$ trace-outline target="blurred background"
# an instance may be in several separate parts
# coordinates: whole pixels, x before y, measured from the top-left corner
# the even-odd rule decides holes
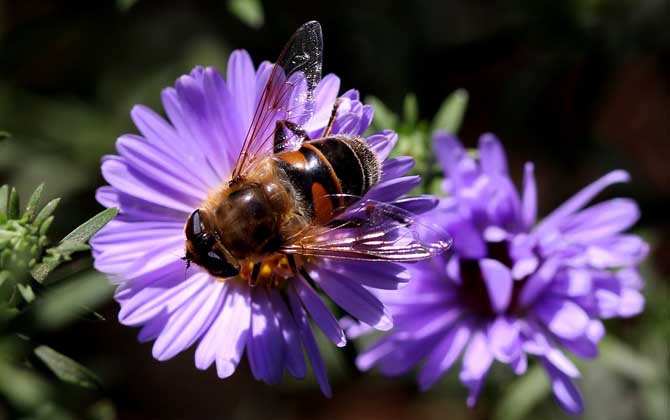
[[[643,209],[636,231],[652,244],[652,252],[643,268],[647,306],[641,317],[606,322],[610,333],[597,360],[580,362],[587,419],[670,419],[668,372],[670,337],[670,169],[670,3],[664,0],[482,1],[360,1],[342,2],[231,0],[185,2],[137,0],[98,1],[0,0],[0,130],[12,135],[0,143],[0,184],[14,184],[24,197],[44,180],[46,198],[63,197],[51,233],[55,241],[101,209],[93,195],[103,182],[98,165],[103,154],[113,153],[116,136],[135,131],[128,114],[133,104],[142,103],[160,111],[159,91],[196,65],[211,65],[225,71],[227,55],[235,48],[247,48],[255,62],[274,60],[291,33],[306,20],[320,20],[324,33],[324,72],[340,75],[343,91],[352,87],[386,105],[380,117],[406,135],[426,131],[444,99],[457,88],[466,88],[470,101],[458,135],[472,148],[481,132],[495,132],[504,142],[515,179],[520,182],[523,162],[535,161],[540,195],[540,214],[545,214],[576,191],[606,172],[620,167],[631,172],[633,183],[609,189],[600,199],[620,194],[635,198]],[[312,379],[269,387],[253,380],[245,361],[231,379],[219,380],[213,369],[204,373],[195,369],[192,349],[163,364],[151,359],[151,345],[136,342],[137,329],[119,326],[110,290],[105,289],[97,310],[102,317],[80,317],[64,326],[41,333],[39,339],[82,363],[100,376],[103,386],[97,392],[63,384],[59,403],[76,416],[106,419],[256,418],[291,419],[473,419],[568,418],[555,405],[543,376],[533,369],[521,379],[496,365],[475,410],[465,407],[466,390],[458,383],[456,369],[429,392],[420,393],[410,376],[388,379],[375,374],[357,375],[345,353],[324,345],[335,397],[325,399]],[[84,271],[92,262],[84,253],[76,259],[73,271]],[[12,416],[4,397],[0,397],[0,418]]]

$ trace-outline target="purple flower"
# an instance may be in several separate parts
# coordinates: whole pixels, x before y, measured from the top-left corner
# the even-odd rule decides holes
[[[428,389],[462,356],[460,379],[469,390],[468,405],[474,405],[493,360],[510,365],[517,376],[526,372],[528,355],[535,356],[547,372],[557,402],[569,413],[579,413],[583,407],[582,398],[573,381],[580,373],[564,352],[585,358],[597,356],[597,345],[605,332],[601,319],[632,316],[642,312],[644,300],[639,291],[643,284],[636,267],[647,254],[648,245],[637,236],[624,233],[640,217],[636,203],[630,199],[616,198],[584,208],[595,196],[609,185],[629,180],[625,171],[613,171],[586,187],[542,220],[536,221],[537,193],[532,163],[526,163],[521,195],[517,192],[509,176],[505,154],[501,144],[492,134],[480,137],[477,160],[471,157],[459,141],[450,135],[437,133],[434,138],[435,153],[445,173],[444,190],[448,195],[430,215],[454,237],[453,254],[410,266],[412,281],[396,294],[377,293],[390,309],[395,321],[395,329],[357,358],[358,367],[365,370],[375,366],[386,375],[403,374],[419,363],[418,381],[421,389]]]
[[[207,197],[208,193],[228,181],[271,67],[270,63],[264,62],[256,70],[247,52],[237,51],[230,56],[226,80],[213,68],[197,68],[177,80],[176,87],[163,90],[162,102],[169,121],[140,104],[130,114],[141,135],[122,135],[116,143],[118,155],[104,157],[101,171],[109,185],[98,189],[97,198],[102,205],[120,207],[120,216],[110,223],[91,241],[97,269],[108,274],[118,286],[115,296],[121,307],[118,319],[125,325],[141,327],[139,341],[155,340],[152,355],[160,361],[169,359],[191,346],[196,344],[195,363],[198,369],[208,369],[214,362],[219,377],[224,378],[233,374],[245,350],[254,377],[267,383],[279,383],[285,370],[295,377],[304,377],[306,373],[303,346],[324,395],[331,393],[322,359],[310,325],[310,318],[335,345],[344,346],[346,341],[344,333],[313,285],[301,277],[290,278],[282,288],[252,287],[239,278],[217,279],[195,265],[184,270],[184,224],[188,217]],[[393,324],[390,313],[370,291],[377,288],[395,289],[408,280],[407,270],[397,263],[370,263],[312,258],[304,267],[314,281],[337,304],[354,317],[380,330],[389,330]],[[398,136],[391,130],[369,136],[366,140],[382,162],[382,180],[365,196],[379,201],[392,202],[418,184],[418,177],[403,176],[413,165],[411,158],[386,159]],[[371,123],[373,109],[360,102],[358,92],[350,89],[342,95],[333,132],[361,135]],[[303,127],[316,139],[324,130],[340,87],[339,78],[327,74],[315,89],[315,112]],[[397,202],[407,208],[432,208],[438,201],[424,196]]]

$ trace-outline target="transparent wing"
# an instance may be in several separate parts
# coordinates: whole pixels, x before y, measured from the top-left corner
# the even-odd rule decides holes
[[[241,151],[232,174],[233,180],[246,172],[253,162],[271,149],[276,121],[285,120],[300,126],[307,122],[314,112],[314,90],[321,79],[323,41],[320,23],[312,21],[302,25],[292,36],[284,48],[273,66],[258,103],[250,126],[245,137]],[[289,136],[287,142],[296,141]]]
[[[442,254],[450,248],[452,242],[450,237],[444,230],[420,217],[390,204],[361,199],[346,209],[325,226],[310,226],[292,237],[281,252],[310,256],[362,260],[381,260],[403,262],[410,262],[429,258]]]

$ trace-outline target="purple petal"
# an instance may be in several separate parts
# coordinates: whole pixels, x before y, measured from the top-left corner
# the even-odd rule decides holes
[[[286,353],[286,367],[290,374],[298,378],[304,378],[306,374],[306,367],[302,350],[299,338],[299,333],[294,320],[283,298],[277,290],[270,290],[268,294],[272,303],[272,307],[277,317],[283,335]]]
[[[356,365],[359,370],[366,371],[371,368],[383,358],[392,352],[393,352],[396,347],[395,342],[390,337],[392,336],[386,336],[375,343],[375,344],[358,355],[356,359]]]
[[[202,289],[172,315],[154,344],[153,349],[153,357],[160,361],[168,360],[180,352],[189,347],[208,329],[222,305],[222,284],[212,281],[207,288]]]
[[[452,328],[431,352],[425,364],[420,371],[417,379],[421,390],[426,390],[436,382],[442,375],[448,371],[461,353],[467,343],[470,336],[470,330],[466,325],[462,324]]]
[[[384,331],[389,330],[393,325],[391,315],[380,301],[372,294],[362,286],[353,280],[345,277],[335,272],[324,270],[320,270],[313,274],[313,278],[326,293],[341,307],[354,317],[372,326],[377,329]]]
[[[197,199],[204,200],[208,192],[208,185],[196,180],[191,176],[191,172],[197,172],[190,170],[183,165],[181,160],[175,159],[162,153],[140,137],[131,135],[126,135],[119,137],[116,143],[117,150],[129,166],[157,182],[170,185],[182,191],[190,191],[192,196]]]
[[[627,182],[630,178],[629,174],[625,171],[621,170],[617,170],[609,173],[592,183],[577,193],[540,222],[532,233],[533,236],[540,237],[549,231],[553,230],[569,216],[576,212],[594,198],[596,195],[609,186],[616,183]]]
[[[523,189],[522,196],[522,221],[525,228],[530,229],[533,225],[537,217],[537,191],[536,182],[534,174],[534,166],[532,162],[527,162],[524,167]]]
[[[284,340],[276,317],[268,297],[267,291],[259,287],[251,289],[251,335],[248,340],[247,349],[247,354],[252,373],[257,380],[261,380],[269,384],[280,383],[286,360],[286,354],[284,346]]]
[[[414,167],[414,158],[407,156],[403,156],[399,157],[385,160],[382,164],[382,175],[381,180],[384,181],[399,177],[404,175]]]
[[[122,158],[115,156],[107,156],[102,165],[102,173],[106,181],[120,191],[131,196],[147,201],[154,204],[188,214],[197,206],[198,200],[191,196],[178,192],[168,185],[162,182],[152,181],[139,173],[130,169],[127,164]]]
[[[308,123],[304,124],[304,129],[315,138],[321,137],[331,115],[333,106],[337,97],[340,87],[340,80],[335,74],[329,74],[324,76],[317,86],[314,92],[315,106],[315,111]],[[338,116],[342,111],[338,110]]]
[[[365,286],[378,289],[394,290],[397,289],[409,281],[410,275],[406,268],[402,265],[388,262],[376,262],[371,264],[369,261],[361,261],[352,260],[348,261],[338,261],[335,266],[330,269],[339,273],[343,276],[353,280]]]
[[[549,297],[543,299],[535,305],[535,313],[539,318],[549,329],[554,334],[562,338],[569,339],[576,338],[583,334],[589,323],[589,318],[586,312],[577,304],[569,300]]]
[[[493,356],[489,347],[486,335],[481,331],[477,331],[473,333],[472,338],[464,354],[462,368],[459,377],[461,381],[470,391],[467,401],[469,407],[474,406],[484,378],[488,371],[493,361]]]
[[[325,366],[315,339],[305,311],[297,295],[293,289],[288,289],[289,302],[293,316],[298,326],[299,333],[306,352],[307,356],[310,361],[314,373],[322,391],[325,396],[330,398],[332,394],[328,380]]]
[[[384,202],[389,202],[407,193],[420,184],[421,180],[419,176],[406,176],[383,181],[375,185],[374,185],[370,191],[364,196],[367,199]]]
[[[398,200],[394,200],[392,204],[408,212],[415,214],[420,214],[424,213],[433,209],[438,205],[439,201],[437,197],[430,195],[420,195],[416,196],[404,197]]]
[[[511,297],[513,282],[509,268],[500,262],[496,260],[486,258],[479,261],[479,264],[482,274],[484,282],[487,288],[489,298],[493,310],[497,313],[501,313],[505,312],[509,305]]]
[[[488,335],[491,350],[496,359],[504,363],[510,363],[518,358],[522,351],[522,347],[519,335],[520,329],[517,320],[502,316],[497,316],[488,329]]]
[[[377,365],[381,373],[386,376],[398,376],[403,375],[410,371],[421,359],[425,357],[439,339],[437,335],[425,339],[413,341],[401,341],[397,342],[392,351],[378,361]]]
[[[599,203],[580,212],[572,217],[562,225],[561,229],[563,232],[562,239],[568,241],[590,241],[597,238],[605,238],[621,232],[632,226],[639,218],[640,214],[638,206],[633,200],[618,198]]]
[[[550,287],[552,292],[560,295],[573,297],[580,296],[584,296],[590,293],[592,289],[592,280],[589,271],[581,269],[567,269],[559,272],[554,279]]]
[[[94,250],[95,261],[94,263],[97,270],[107,273],[119,274],[124,272],[134,261],[146,254],[148,249],[153,249],[167,242],[176,244],[183,243],[183,223],[175,222],[135,222],[129,223],[114,219],[110,222],[91,239],[90,243]]]
[[[552,387],[553,393],[559,404],[564,410],[572,414],[580,414],[583,410],[583,401],[579,390],[575,387],[570,378],[563,374],[545,361],[544,365],[550,378]]]
[[[152,110],[142,105],[136,105],[131,112],[131,118],[149,144],[158,150],[167,158],[180,161],[182,166],[193,169],[187,171],[190,177],[211,188],[215,187],[220,181],[219,177],[206,163],[205,155],[197,148],[191,147],[187,141],[177,133],[175,129],[171,126],[160,116]]]
[[[161,279],[141,289],[134,295],[122,303],[118,321],[125,325],[141,325],[161,313],[173,313],[186,302],[189,301],[203,289],[208,287],[211,281],[208,275],[202,273],[198,273],[184,280],[183,273],[174,273],[173,276]]]
[[[560,263],[558,257],[553,259],[548,259],[534,274],[529,277],[520,294],[519,301],[521,306],[524,307],[530,306],[542,293],[552,281]]]
[[[367,137],[366,141],[368,145],[375,153],[380,161],[384,161],[388,156],[395,145],[397,141],[397,134],[391,130],[385,130],[381,132]]]
[[[291,283],[293,290],[300,299],[312,318],[321,330],[336,346],[341,347],[346,346],[346,338],[343,331],[340,327],[337,321],[321,298],[317,294],[302,276],[296,276]]]
[[[199,344],[195,356],[197,369],[206,369],[216,360],[217,373],[220,378],[226,378],[233,374],[241,358],[248,339],[250,324],[250,296],[245,285],[236,285],[232,281],[224,283],[225,295],[221,309],[217,317]]]
[[[479,159],[483,172],[493,176],[507,175],[508,171],[507,164],[507,160],[504,149],[498,139],[492,134],[488,133],[482,135],[479,139],[479,143],[478,147],[479,151]]]
[[[621,317],[631,317],[639,314],[643,311],[644,307],[644,298],[641,293],[634,289],[628,288],[624,288],[621,293],[618,314]]]
[[[487,248],[482,236],[478,230],[470,220],[461,218],[458,216],[439,212],[439,209],[437,214],[443,216],[441,225],[442,224],[453,238],[454,248],[463,258],[474,259],[484,258],[487,254]]]
[[[254,94],[250,94],[256,91],[256,73],[251,58],[247,52],[243,50],[235,50],[229,57],[227,65],[227,84],[233,99],[236,105],[236,110],[241,125],[246,128],[250,126],[257,101]]]

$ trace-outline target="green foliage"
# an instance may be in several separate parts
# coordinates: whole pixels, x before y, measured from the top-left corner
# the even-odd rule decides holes
[[[549,382],[544,371],[541,366],[536,365],[531,368],[522,376],[508,386],[499,403],[494,410],[494,420],[520,420],[526,418],[532,409],[540,402],[548,397],[550,390]]]
[[[57,383],[64,383],[94,390],[101,389],[101,383],[94,373],[74,360],[56,351],[47,345],[35,342],[30,338],[33,332],[54,331],[65,326],[78,317],[91,313],[92,309],[111,297],[111,286],[102,275],[93,271],[84,271],[68,278],[61,275],[59,279],[46,282],[50,274],[63,263],[72,259],[74,253],[89,250],[88,240],[116,215],[118,210],[113,208],[103,211],[75,229],[54,246],[49,246],[48,235],[59,200],[53,199],[40,209],[40,200],[45,187],[42,183],[33,192],[27,202],[25,209],[21,214],[19,196],[15,188],[4,185],[0,188],[0,398],[9,402],[13,410],[33,418],[65,419],[75,417],[57,403],[64,390]],[[31,359],[50,372],[50,376],[43,375],[39,369],[34,369]],[[100,417],[92,412],[90,417],[110,419],[109,412],[102,411]]]
[[[263,9],[260,0],[228,0],[227,3],[228,10],[239,19],[247,25],[256,29],[263,26],[265,19]]]
[[[398,116],[382,103],[380,99],[371,96],[366,98],[366,102],[373,106],[375,113],[371,128],[372,132],[388,129],[392,129],[398,133],[398,142],[392,153],[396,156],[412,156],[415,160],[414,174],[419,174],[422,178],[422,183],[415,192],[442,195],[442,175],[441,170],[437,165],[432,149],[432,137],[435,130],[445,130],[456,135],[464,118],[468,102],[468,93],[463,89],[458,89],[448,96],[443,102],[431,123],[421,119],[417,100],[415,94],[408,94],[403,101],[403,107],[402,116]]]
[[[62,381],[87,388],[97,389],[101,386],[100,382],[96,375],[88,369],[70,358],[45,345],[40,345],[33,350],[36,356]]]

